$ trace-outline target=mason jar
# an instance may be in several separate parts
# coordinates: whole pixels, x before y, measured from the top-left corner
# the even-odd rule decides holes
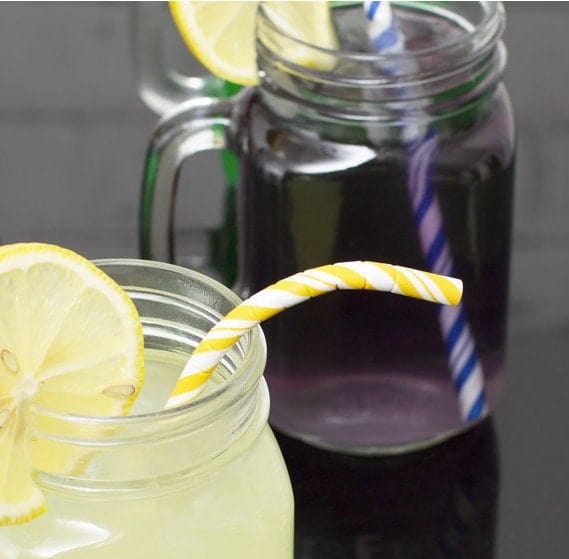
[[[48,511],[35,519],[20,525],[0,528],[0,558],[5,559],[20,558],[111,559],[264,558],[293,559],[293,501],[289,479],[279,448],[268,425],[269,399],[263,372],[267,352],[261,329],[256,329],[238,343],[218,367],[203,396],[179,408],[162,409],[187,357],[215,322],[239,302],[235,294],[209,278],[171,265],[133,260],[104,260],[95,263],[125,289],[137,306],[144,327],[146,379],[137,402],[127,417],[98,417],[67,415],[40,408],[29,409],[32,447],[62,457],[62,461],[50,460],[52,471],[35,471],[36,481],[46,495]]]
[[[507,54],[501,39],[505,24],[505,11],[499,2],[391,2],[392,10],[406,48],[399,52],[374,52],[360,3],[337,3],[331,12],[339,41],[339,50],[325,50],[294,39],[260,6],[257,18],[256,43],[260,84],[226,100],[207,98],[191,100],[158,124],[148,149],[140,226],[142,254],[162,260],[175,260],[173,216],[177,181],[181,166],[198,151],[229,148],[238,156],[240,173],[236,193],[238,263],[234,288],[243,298],[290,274],[320,265],[347,260],[376,260],[458,276],[464,282],[464,301],[455,311],[381,294],[344,291],[288,310],[263,325],[268,344],[267,378],[272,398],[270,422],[279,430],[313,444],[342,451],[369,454],[398,452],[432,444],[469,428],[492,410],[504,386],[515,139],[512,109],[503,80]],[[288,55],[301,52],[315,64],[303,67]]]

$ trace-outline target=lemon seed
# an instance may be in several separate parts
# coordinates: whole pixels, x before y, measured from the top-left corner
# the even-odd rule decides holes
[[[133,396],[137,388],[129,384],[123,385],[112,385],[105,387],[102,391],[103,394],[109,397],[116,399],[127,399]]]
[[[18,361],[15,355],[11,351],[7,349],[3,349],[0,353],[0,358],[2,362],[8,371],[13,374],[18,374],[19,370],[19,366]]]

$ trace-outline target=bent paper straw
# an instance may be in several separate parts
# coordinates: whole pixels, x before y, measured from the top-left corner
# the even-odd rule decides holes
[[[411,134],[411,161],[408,176],[408,189],[422,250],[431,272],[439,274],[453,274],[453,260],[445,230],[443,216],[430,178],[437,145],[437,137],[432,131],[423,136],[415,129]],[[462,304],[455,307],[440,307],[439,318],[441,332],[446,345],[449,366],[458,400],[461,415],[464,421],[473,421],[485,415],[488,411],[486,398],[483,368],[477,354],[475,343]],[[368,35],[374,48],[382,52],[404,52],[403,36],[398,32],[388,1],[366,1],[364,5],[365,16],[369,20]],[[393,74],[398,70],[392,69]]]
[[[211,329],[195,349],[183,370],[166,404],[167,408],[181,405],[190,401],[200,394],[220,360],[241,337],[261,322],[287,309],[311,298],[340,289],[383,291],[447,305],[457,305],[462,295],[462,282],[457,279],[399,266],[369,261],[353,261],[322,266],[298,273],[277,282],[251,296],[236,307]]]

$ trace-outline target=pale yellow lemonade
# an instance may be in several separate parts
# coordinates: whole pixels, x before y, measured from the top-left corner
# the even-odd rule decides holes
[[[211,463],[197,476],[190,475],[188,479],[168,480],[162,487],[151,480],[150,472],[162,470],[160,464],[173,463],[179,464],[185,454],[200,453],[200,448],[181,449],[179,444],[144,443],[134,454],[141,463],[136,466],[124,459],[123,453],[95,453],[89,457],[85,477],[97,480],[105,477],[105,472],[112,470],[114,479],[126,480],[132,477],[134,471],[149,479],[134,490],[129,490],[127,482],[119,482],[116,490],[103,490],[94,482],[87,487],[65,487],[65,480],[56,481],[46,489],[48,511],[33,521],[16,526],[0,528],[0,559],[190,559],[261,558],[292,559],[293,505],[291,490],[284,464],[273,435],[265,420],[266,404],[255,419],[260,428],[246,434],[230,451],[231,456],[218,458],[219,466]],[[180,364],[155,352],[147,362],[147,381],[131,413],[139,414],[158,409],[165,403],[169,391],[181,369]],[[260,390],[266,391],[263,381]]]
[[[46,497],[47,511],[33,520],[13,526],[0,527],[0,559],[293,559],[293,496],[284,461],[268,423],[269,399],[267,388],[261,373],[264,365],[264,341],[257,333],[257,347],[252,355],[249,341],[234,350],[216,372],[201,395],[185,409],[164,411],[165,402],[188,357],[188,337],[203,336],[203,325],[196,328],[185,326],[177,315],[165,319],[163,309],[177,307],[176,299],[160,301],[170,296],[167,286],[141,312],[145,338],[146,379],[138,398],[127,417],[113,418],[80,419],[73,428],[56,418],[51,422],[30,420],[33,438],[45,439],[43,448],[50,452],[59,453],[74,464],[72,471],[36,472],[36,480]],[[149,264],[151,274],[181,273],[173,266]],[[148,296],[154,298],[152,287],[143,286],[137,305]],[[241,375],[242,360],[253,373]],[[198,280],[206,282],[204,293],[212,286],[196,275]],[[181,307],[192,298],[191,294],[182,300]],[[37,432],[33,432],[34,425],[43,425]],[[155,303],[162,309],[155,312]]]

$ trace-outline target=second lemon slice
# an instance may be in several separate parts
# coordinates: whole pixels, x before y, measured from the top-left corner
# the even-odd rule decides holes
[[[23,522],[40,514],[45,508],[44,497],[32,478],[33,466],[50,471],[55,463],[65,471],[73,469],[74,455],[34,449],[34,443],[30,440],[27,409],[29,405],[40,406],[59,413],[99,416],[125,415],[137,396],[143,382],[143,337],[141,324],[134,304],[123,290],[112,280],[87,260],[71,251],[50,245],[32,243],[9,245],[0,248],[0,525]],[[35,424],[34,429],[49,429],[50,425]]]
[[[259,81],[258,77],[255,46],[255,17],[260,2],[256,1],[233,2],[229,1],[171,1],[170,6],[173,17],[179,31],[189,48],[199,61],[213,74],[226,80],[243,85],[256,85]],[[319,47],[330,49],[336,48],[336,37],[331,18],[328,2],[319,1],[309,2],[282,2],[268,1],[263,3],[265,9],[279,29],[295,39]],[[314,67],[319,67],[319,57],[306,60],[306,49],[300,49],[282,54],[290,61]],[[323,65],[329,65],[330,59],[327,55],[320,56]]]

